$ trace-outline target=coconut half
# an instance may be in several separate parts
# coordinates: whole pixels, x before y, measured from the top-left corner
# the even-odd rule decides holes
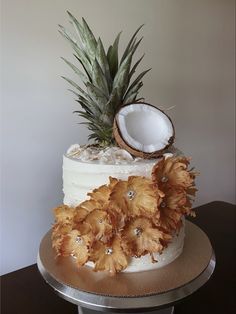
[[[170,146],[174,141],[174,135],[175,133],[173,124],[171,120],[164,112],[152,105],[143,102],[141,103],[133,103],[122,107],[115,116],[113,131],[114,137],[118,145],[137,157],[148,158],[155,158],[161,156],[164,150]]]

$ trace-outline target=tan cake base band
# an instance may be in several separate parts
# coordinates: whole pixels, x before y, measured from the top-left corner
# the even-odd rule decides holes
[[[68,257],[66,258],[55,258],[55,253],[51,246],[51,230],[46,234],[41,243],[38,258],[38,262],[47,274],[57,282],[73,289],[85,292],[102,295],[116,297],[133,297],[154,295],[163,293],[185,285],[198,277],[207,268],[213,253],[211,244],[206,234],[198,227],[190,222],[186,221],[186,233],[184,249],[182,254],[173,262],[162,268],[154,270],[135,273],[120,273],[113,277],[103,272],[94,272],[91,268],[85,267],[78,269],[73,258]]]

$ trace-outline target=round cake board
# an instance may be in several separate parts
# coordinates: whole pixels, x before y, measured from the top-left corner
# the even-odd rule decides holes
[[[76,265],[75,260],[71,257],[57,257],[51,243],[51,230],[46,234],[41,242],[38,255],[38,268],[44,278],[54,289],[60,296],[69,301],[82,307],[100,311],[121,312],[136,312],[159,309],[163,307],[171,306],[177,301],[189,295],[198,289],[209,279],[213,272],[215,267],[215,256],[210,242],[207,236],[199,227],[186,220],[186,233],[183,253],[173,262],[159,269],[147,271],[131,273],[122,273],[112,276],[104,272],[94,272],[91,268],[86,266],[79,268]]]

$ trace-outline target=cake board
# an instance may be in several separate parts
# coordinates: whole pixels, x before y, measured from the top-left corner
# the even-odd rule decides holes
[[[184,298],[190,295],[206,283],[213,273],[215,266],[215,256],[210,242],[206,234],[196,225],[186,220],[186,233],[183,253],[173,262],[161,268],[153,270],[133,273],[120,273],[115,276],[110,276],[106,273],[102,272],[95,272],[90,268],[85,266],[78,269],[74,260],[70,257],[63,257],[55,258],[55,252],[52,248],[51,243],[51,230],[46,234],[42,240],[40,245],[37,262],[39,271],[45,280],[55,291],[60,296],[68,301],[78,305],[79,314],[85,314],[89,313],[87,309],[90,309],[92,313],[103,312],[115,313],[119,312],[124,313],[144,313],[152,311],[152,313],[167,314],[174,313],[174,304]]]

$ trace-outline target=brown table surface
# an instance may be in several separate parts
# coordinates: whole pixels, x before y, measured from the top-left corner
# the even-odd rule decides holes
[[[236,209],[235,205],[219,201],[215,201],[196,208],[197,218],[189,219],[199,226],[204,230],[210,239],[216,254],[216,269],[211,279],[202,287],[196,292],[175,305],[175,314],[215,313],[228,314],[236,313],[236,215]],[[35,314],[39,313],[50,314],[73,314],[77,313],[77,306],[70,303],[64,300],[55,294],[52,288],[47,285],[39,273],[36,264],[30,266],[5,275],[1,276],[1,314]]]

